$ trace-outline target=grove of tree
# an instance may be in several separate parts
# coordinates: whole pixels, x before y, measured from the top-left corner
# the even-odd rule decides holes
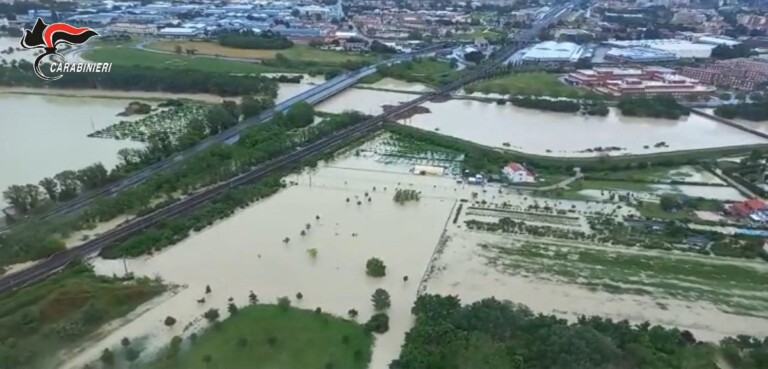
[[[536,314],[526,307],[490,298],[463,306],[457,297],[426,294],[419,296],[412,310],[417,322],[407,335],[399,358],[391,363],[390,369],[457,369],[461,368],[514,369],[716,369],[717,354],[721,354],[733,369],[757,369],[768,368],[768,340],[742,336],[726,339],[718,344],[699,343],[690,332],[648,324],[632,324],[626,321],[614,321],[600,317],[582,317],[572,323],[552,315]]]

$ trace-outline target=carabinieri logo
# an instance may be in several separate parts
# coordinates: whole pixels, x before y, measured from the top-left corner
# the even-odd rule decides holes
[[[65,62],[55,63],[51,63],[51,73],[58,73],[60,74],[55,76],[48,76],[42,73],[40,69],[40,64],[45,57],[59,56],[60,60],[65,58],[57,51],[57,46],[64,43],[72,45],[79,45],[84,43],[92,37],[99,34],[92,29],[87,27],[75,27],[65,23],[55,23],[48,25],[40,18],[38,18],[32,30],[26,30],[20,42],[22,47],[28,49],[34,49],[41,48],[45,51],[34,60],[34,71],[39,78],[51,81],[60,79],[63,75],[60,73],[73,72],[108,72],[111,68],[111,63],[69,63]]]

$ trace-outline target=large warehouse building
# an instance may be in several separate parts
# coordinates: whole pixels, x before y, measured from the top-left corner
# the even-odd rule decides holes
[[[565,42],[545,41],[534,46],[523,55],[522,60],[526,62],[577,62],[584,52],[583,48],[575,43]]]
[[[639,40],[617,41],[610,41],[606,42],[607,45],[619,48],[646,48],[670,53],[675,55],[679,59],[703,59],[711,57],[712,50],[716,45],[710,44],[694,43],[686,40],[670,39],[657,39],[655,40]]]
[[[613,48],[605,52],[604,59],[621,62],[650,63],[672,61],[677,60],[677,56],[673,53],[656,49],[641,47],[629,47],[627,48]]]

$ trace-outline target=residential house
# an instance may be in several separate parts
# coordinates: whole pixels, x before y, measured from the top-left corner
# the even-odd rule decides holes
[[[521,164],[514,162],[509,162],[502,170],[503,175],[511,182],[516,182],[514,183],[523,182],[528,183],[535,182],[535,175]]]

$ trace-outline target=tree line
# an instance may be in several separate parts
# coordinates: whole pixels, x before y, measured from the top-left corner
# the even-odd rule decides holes
[[[43,210],[58,202],[65,202],[73,199],[83,192],[96,189],[119,180],[133,172],[170,156],[175,153],[189,148],[205,138],[219,133],[237,124],[243,116],[248,117],[257,115],[274,106],[273,100],[268,98],[256,98],[245,95],[240,106],[233,101],[226,100],[220,105],[211,106],[204,116],[196,118],[190,121],[178,139],[172,139],[170,133],[161,131],[150,135],[144,148],[125,148],[118,151],[119,162],[115,168],[109,171],[99,162],[78,170],[65,170],[51,177],[44,178],[36,184],[12,185],[3,192],[3,198],[9,202],[20,216],[38,209]],[[296,111],[290,110],[291,117],[286,122],[302,121],[298,124],[307,124],[306,119],[312,119],[313,111],[310,105],[308,110],[305,104],[296,104]]]
[[[307,142],[318,139],[364,119],[364,115],[354,112],[326,117],[322,122],[313,125],[314,111],[309,104],[303,102],[294,105],[286,114],[276,113],[270,122],[257,125],[246,130],[235,144],[215,144],[179,163],[173,169],[156,175],[139,184],[112,196],[100,198],[75,217],[55,217],[51,219],[23,224],[0,236],[0,265],[44,257],[62,249],[64,245],[59,238],[75,231],[93,227],[97,222],[111,220],[121,215],[134,214],[144,214],[178,200],[178,193],[188,194],[201,188],[215,184],[246,172],[256,165],[284,154]],[[159,226],[127,241],[114,250],[121,253],[135,255],[175,243],[192,229],[200,229],[214,220],[228,216],[237,208],[275,192],[283,186],[278,177],[227,194],[191,216],[180,220],[167,221]],[[175,147],[167,141],[150,142],[151,151],[155,155],[169,155]],[[225,108],[215,115],[225,118]]]
[[[768,120],[768,101],[762,101],[760,102],[756,102],[720,105],[714,111],[715,115],[728,119],[740,118],[752,121],[764,121]]]
[[[108,73],[68,73],[66,77],[52,83],[41,80],[33,72],[33,65],[25,59],[17,62],[13,61],[10,66],[0,67],[0,85],[7,86],[46,87],[85,89],[109,89],[129,91],[156,91],[178,93],[207,93],[222,96],[260,95],[277,97],[278,82],[270,78],[262,76],[236,76],[224,73],[208,72],[196,70],[130,66],[122,66],[113,69]],[[47,70],[48,66],[43,64],[42,69]]]
[[[689,114],[689,109],[679,104],[673,97],[666,95],[659,95],[655,96],[650,96],[622,97],[619,101],[617,105],[623,115],[629,116],[648,117],[658,118],[677,119],[682,116]]]
[[[352,112],[330,117],[315,125],[302,127],[303,122],[312,122],[299,115],[278,115],[272,123],[257,126],[245,134],[235,145],[218,145],[190,158],[177,170],[156,177],[145,183],[116,195],[114,200],[89,211],[93,221],[103,221],[147,207],[152,199],[162,195],[169,196],[177,192],[187,193],[231,178],[246,172],[255,166],[285,154],[299,146],[361,121],[366,117],[358,113]],[[281,174],[276,174],[255,184],[232,190],[210,202],[204,207],[185,217],[164,221],[158,226],[133,237],[111,249],[105,249],[102,255],[106,258],[143,255],[176,243],[187,236],[191,230],[197,231],[233,214],[235,210],[245,207],[280,190],[286,185],[280,180]]]
[[[228,47],[244,49],[287,49],[295,45],[287,38],[277,33],[269,31],[258,33],[251,30],[243,31],[228,31],[217,34],[217,40],[220,45]]]
[[[768,367],[768,338],[761,340],[747,335],[724,339],[720,344],[708,344],[700,342],[689,331],[652,325],[648,323],[632,324],[627,321],[617,321],[595,316],[581,316],[574,324],[553,315],[535,314],[527,307],[490,298],[462,306],[460,300],[453,296],[421,295],[411,310],[416,317],[415,325],[407,334],[400,356],[389,365],[390,369],[456,369],[460,368],[507,369],[666,369],[715,368],[716,354],[720,351],[734,369],[755,369]]]

